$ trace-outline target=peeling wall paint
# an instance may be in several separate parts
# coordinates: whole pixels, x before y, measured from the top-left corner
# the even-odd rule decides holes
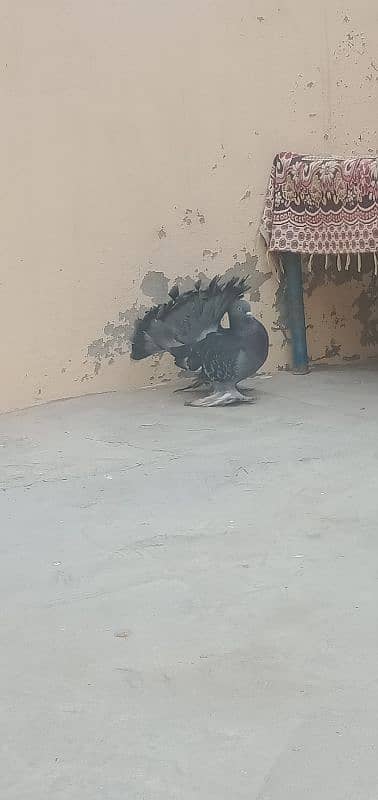
[[[264,321],[272,338],[267,369],[284,369],[291,363],[282,292],[257,234],[272,157],[281,149],[341,156],[377,153],[378,30],[375,5],[369,0],[349,0],[347,7],[324,0],[305,7],[301,0],[264,1],[263,11],[248,0],[219,0],[215,3],[183,4],[178,2],[98,3],[94,14],[92,0],[76,0],[67,10],[56,0],[46,4],[23,4],[23,25],[28,32],[27,40],[19,41],[19,4],[10,6],[0,31],[2,61],[2,150],[8,153],[1,180],[8,189],[0,200],[3,227],[0,284],[2,375],[1,411],[82,393],[127,388],[165,380],[175,373],[166,357],[135,364],[129,360],[130,337],[136,316],[153,303],[162,301],[174,281],[185,291],[200,276],[250,274],[255,314]],[[378,354],[375,289],[370,267],[346,277],[332,268],[326,276],[316,265],[305,294],[309,347],[313,361],[336,363]],[[9,331],[15,331],[15,319],[18,329],[9,348]],[[308,31],[317,47],[308,47]]]
[[[338,271],[335,258],[331,260],[329,269],[325,272],[321,257],[316,260],[311,275],[304,267],[304,283],[306,314],[308,325],[307,330],[310,356],[313,361],[325,360],[331,363],[340,363],[378,356],[378,334],[377,279],[374,274],[374,264],[372,256],[364,256],[362,260],[362,268],[359,273],[357,266],[357,257],[352,258],[350,269]]]
[[[356,309],[354,316],[360,323],[360,341],[362,346],[376,347],[378,339],[378,306],[377,281],[375,277],[372,277],[367,288],[362,290],[360,294],[353,300],[353,308]]]
[[[135,321],[138,315],[143,314],[146,308],[140,307],[140,308],[129,309],[119,312],[118,317],[118,322],[107,322],[103,329],[102,336],[88,344],[87,353],[88,358],[84,361],[84,365],[87,369],[88,362],[93,364],[93,374],[97,375],[102,367],[106,362],[108,366],[113,364],[116,358],[128,354],[130,350],[130,341],[133,333]],[[87,380],[90,376],[86,371],[82,377],[82,380]]]
[[[151,298],[153,304],[158,304],[164,302],[167,298],[169,283],[169,278],[161,271],[155,271],[149,270],[144,276],[140,287],[144,295]]]
[[[118,312],[118,320],[105,323],[101,336],[90,342],[87,349],[87,358],[84,363],[85,370],[82,380],[88,380],[99,374],[101,368],[105,365],[113,365],[116,359],[128,355],[131,348],[131,340],[136,319],[143,316],[149,305],[143,304]],[[271,277],[271,272],[260,272],[257,267],[259,257],[244,250],[244,260],[238,260],[236,256],[233,266],[221,274],[225,282],[233,277],[247,277],[250,288],[248,295],[250,300],[257,303],[261,298],[260,289]],[[161,271],[150,271],[143,277],[140,287],[141,291],[156,304],[166,302],[168,298],[169,284],[169,278]],[[199,278],[205,287],[210,279],[208,275],[196,271],[194,275],[178,276],[171,283],[176,284],[181,292],[193,289],[195,283]],[[88,373],[88,364],[92,367]]]

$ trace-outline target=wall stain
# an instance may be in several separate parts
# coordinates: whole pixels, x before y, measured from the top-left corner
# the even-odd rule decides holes
[[[240,203],[241,202],[245,200],[250,198],[251,196],[251,192],[248,188],[240,199]]]
[[[85,367],[90,360],[93,366],[93,374],[91,375],[87,372],[82,376],[81,381],[90,380],[99,373],[103,364],[112,365],[116,359],[129,353],[136,319],[143,316],[150,306],[135,304],[129,308],[119,312],[117,321],[106,322],[100,337],[89,343],[87,350],[87,358],[84,363]],[[260,298],[260,287],[271,277],[271,273],[264,273],[257,270],[258,257],[245,250],[245,260],[236,261],[233,266],[226,270],[222,277],[225,282],[235,276],[246,277],[251,288],[249,294],[252,301],[258,302]],[[155,271],[148,271],[141,281],[141,288],[144,294],[150,298],[154,304],[161,303],[167,300],[170,281],[163,272]],[[176,284],[181,292],[193,289],[196,281],[200,279],[205,286],[209,281],[209,276],[196,269],[194,277],[189,275],[176,277],[172,284]]]
[[[351,31],[346,36],[339,44],[334,52],[335,60],[344,59],[342,58],[348,59],[353,55],[356,59],[361,56],[366,52],[367,43],[366,42],[366,35],[362,32],[357,32]]]
[[[221,158],[223,161],[227,157],[223,143],[220,146],[220,152],[218,158]],[[218,167],[218,162],[214,162],[211,168],[212,171],[216,170]]]
[[[197,280],[201,280],[204,287],[209,283],[209,276],[203,272],[195,270],[195,277],[190,275],[182,276],[178,276],[172,281],[172,285],[177,285],[179,289],[180,293],[193,289]]]
[[[353,283],[359,284],[369,278],[369,283],[352,302],[352,306],[355,310],[353,317],[360,323],[360,342],[363,347],[376,346],[378,339],[377,279],[374,274],[373,258],[369,255],[362,255],[362,268],[359,273],[357,266],[357,256],[352,256],[351,264],[348,271],[337,269],[336,258],[332,257],[328,270],[324,270],[324,256],[315,256],[312,273],[304,270],[303,282],[305,295],[309,298],[318,289],[323,288],[330,284],[337,286]],[[314,360],[321,360],[327,358],[333,358],[340,355],[340,346],[332,338],[330,344],[325,350],[325,354]],[[346,322],[344,316],[339,316],[334,305],[330,312],[330,319],[336,328],[346,328]],[[360,359],[357,353],[350,356],[343,356],[344,361]]]
[[[324,267],[325,255],[318,255],[314,257],[312,271],[310,274],[307,269],[304,270],[303,277],[304,293],[309,299],[316,289],[325,287],[329,283],[339,286],[353,281],[362,282],[364,275],[370,270],[365,264],[360,272],[358,272],[357,265],[357,256],[353,257],[351,263],[349,270],[343,269],[339,271],[336,264],[336,257],[332,256],[327,271]]]
[[[335,339],[331,337],[330,343],[325,348],[324,354],[316,358],[312,358],[311,360],[314,364],[319,361],[336,357],[340,355],[341,348],[341,344],[336,343]]]
[[[357,256],[353,257],[348,271],[337,269],[336,257],[331,257],[328,269],[324,269],[324,255],[315,255],[313,262],[313,268],[311,274],[304,268],[303,275],[304,294],[309,299],[316,290],[324,288],[329,284],[339,286],[350,283],[358,284],[366,280],[366,275],[370,276],[370,283],[367,289],[362,291],[353,303],[357,310],[355,317],[359,320],[361,327],[361,345],[376,345],[378,338],[378,319],[375,315],[377,299],[376,288],[376,280],[372,272],[372,259],[368,257],[363,257],[361,271],[358,273]],[[282,344],[282,349],[291,344],[286,296],[286,288],[285,281],[280,281],[273,307],[277,313],[277,320],[272,330],[281,332],[283,337]],[[341,357],[341,345],[333,337],[327,345],[323,354],[317,358],[310,358],[312,362]],[[346,319],[337,312],[334,305],[329,314],[329,318],[335,328],[346,328]],[[345,355],[344,360],[358,360],[355,354],[349,357]],[[323,322],[327,321],[327,315],[323,313]],[[314,326],[306,324],[306,330]]]
[[[192,225],[197,218],[197,222],[202,225],[206,223],[206,219],[204,213],[198,210],[194,213],[193,209],[187,208],[184,216],[182,220],[182,223],[188,226]]]
[[[166,238],[167,234],[167,233],[164,226],[163,227],[162,225],[157,234],[160,240],[161,239]]]
[[[337,344],[334,338],[331,338],[330,344],[326,346],[325,350],[325,354],[324,357],[328,359],[329,358],[333,358],[339,355],[340,355],[341,348],[341,344]]]
[[[215,258],[219,255],[218,251],[213,251],[209,249],[204,249],[202,254],[204,258],[209,257],[213,260]]]
[[[89,344],[87,350],[87,357],[93,364],[93,373],[92,377],[86,373],[81,380],[88,380],[99,372],[104,363],[113,364],[115,359],[128,353],[131,348],[131,339],[133,334],[135,322],[138,317],[143,315],[147,309],[147,307],[135,305],[129,309],[119,312],[118,318],[118,322],[107,322],[104,327],[102,336],[96,339]],[[87,365],[88,359],[83,363]]]
[[[333,306],[331,312],[330,311],[330,316],[336,328],[337,327],[344,328],[346,325],[345,318],[343,317],[339,317],[335,306]]]
[[[149,270],[144,276],[141,285],[141,289],[144,295],[151,298],[154,303],[157,304],[164,302],[167,298],[169,284],[169,280],[162,271],[155,271]]]
[[[360,341],[362,346],[373,346],[377,344],[378,337],[377,296],[377,280],[374,274],[371,278],[369,286],[361,292],[359,296],[353,301],[353,307],[357,309],[353,317],[359,321],[361,328],[361,332]]]
[[[256,302],[260,301],[261,297],[260,289],[262,285],[272,277],[272,272],[261,272],[257,269],[258,259],[258,255],[252,255],[249,251],[245,250],[244,252],[245,260],[243,261],[236,260],[233,265],[233,266],[226,270],[222,277],[226,281],[235,276],[244,277],[248,279],[248,284],[251,288],[250,289],[249,295],[252,302]]]
[[[286,284],[285,280],[280,280],[277,289],[273,305],[273,309],[277,315],[275,324],[271,328],[273,332],[280,332],[282,335],[281,349],[284,350],[291,342],[289,326],[288,310]]]
[[[190,225],[192,224],[192,209],[186,209],[185,215],[184,216],[182,220],[183,223],[189,226]]]
[[[272,273],[261,272],[257,269],[258,255],[253,255],[248,251],[244,251],[244,256],[245,260],[237,260],[237,254],[234,255],[235,260],[234,264],[222,273],[221,277],[223,281],[227,281],[234,277],[244,277],[248,279],[248,284],[251,288],[249,293],[250,301],[255,302],[260,301],[261,297],[260,289],[263,284],[271,278]],[[190,275],[182,276],[177,276],[172,283],[177,285],[180,291],[183,292],[194,288],[194,283],[200,279],[205,287],[209,282],[210,278],[206,273],[196,270],[194,277]]]

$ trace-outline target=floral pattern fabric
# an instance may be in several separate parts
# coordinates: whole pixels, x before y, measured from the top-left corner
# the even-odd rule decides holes
[[[275,157],[269,181],[261,227],[261,232],[270,251],[288,251],[311,254],[374,253],[378,250],[378,158],[359,158],[343,160],[332,158],[317,158],[283,151]]]

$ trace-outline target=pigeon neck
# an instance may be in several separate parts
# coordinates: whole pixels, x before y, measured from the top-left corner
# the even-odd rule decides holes
[[[249,317],[247,317],[246,312],[242,311],[239,309],[230,309],[229,313],[229,317],[230,329],[235,331],[241,329],[248,321]]]

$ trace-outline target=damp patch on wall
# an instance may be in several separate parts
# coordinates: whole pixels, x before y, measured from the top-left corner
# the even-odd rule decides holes
[[[324,257],[315,257],[311,274],[305,267],[303,276],[306,317],[311,320],[313,333],[311,349],[316,351],[311,353],[311,361],[331,360],[355,361],[364,355],[358,352],[359,345],[363,348],[377,347],[378,340],[377,278],[374,273],[374,257],[367,254],[362,257],[362,264],[355,255],[351,257],[349,269],[338,269],[336,257],[330,257],[328,269],[324,270]],[[323,342],[327,331],[329,338],[328,342]]]
[[[129,354],[136,319],[142,317],[151,305],[163,303],[168,299],[169,287],[176,284],[180,292],[184,292],[193,288],[196,281],[201,280],[205,287],[211,278],[207,274],[196,269],[193,275],[178,276],[171,281],[163,271],[149,270],[144,276],[140,285],[141,292],[152,302],[140,305],[136,303],[129,308],[119,312],[116,321],[107,321],[104,325],[101,335],[90,342],[87,348],[87,355],[84,365],[90,368],[80,380],[88,380],[96,376],[104,365],[112,365],[116,359],[123,357]],[[250,290],[248,294],[252,302],[259,302],[261,298],[260,289],[265,282],[270,279],[272,273],[260,272],[257,267],[259,257],[244,249],[242,258],[238,259],[236,254],[234,264],[222,274],[222,280],[227,281],[233,277],[243,277],[247,279]]]
[[[373,346],[377,344],[378,338],[378,323],[377,292],[377,280],[375,276],[372,276],[369,286],[360,293],[353,302],[353,307],[355,310],[354,318],[359,321],[361,328],[360,341],[362,346]]]
[[[257,269],[258,260],[258,256],[249,252],[248,250],[243,250],[244,260],[239,260],[237,257],[232,267],[226,270],[224,274],[224,279],[228,280],[233,277],[237,276],[246,278],[249,286],[250,287],[249,296],[252,302],[259,302],[261,299],[260,289],[266,281],[270,280],[272,276],[272,272],[263,272]]]
[[[370,270],[370,266],[365,266],[361,272],[358,271],[357,262],[357,256],[352,256],[350,269],[347,270],[343,269],[338,271],[335,256],[329,256],[329,266],[327,270],[324,267],[324,256],[320,255],[314,257],[313,267],[311,273],[305,268],[303,277],[304,293],[309,299],[316,290],[325,287],[330,283],[336,286],[340,286],[353,281],[360,283],[363,281],[364,275]]]
[[[145,274],[141,283],[141,289],[144,295],[151,298],[154,303],[157,304],[164,302],[167,297],[169,285],[169,280],[162,271],[154,271],[150,270]]]
[[[97,375],[104,364],[111,365],[116,359],[129,353],[131,348],[131,341],[134,329],[136,319],[144,314],[147,308],[143,306],[137,307],[136,305],[128,309],[119,312],[117,322],[107,322],[104,326],[103,331],[101,336],[90,343],[87,349],[87,358],[83,364],[92,366],[92,375],[86,373],[81,380],[87,380]]]

